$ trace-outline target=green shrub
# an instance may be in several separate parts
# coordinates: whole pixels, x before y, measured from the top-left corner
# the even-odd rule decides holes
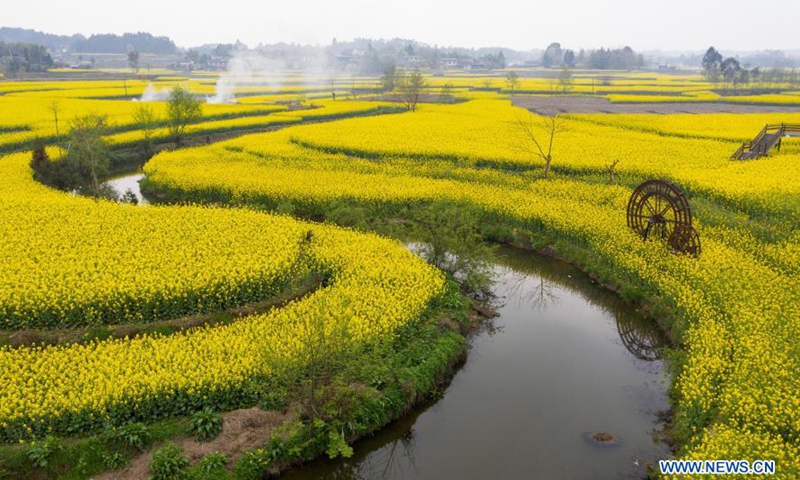
[[[228,462],[227,456],[219,452],[215,452],[205,456],[197,465],[197,469],[201,472],[207,474],[218,472],[225,468]]]
[[[183,453],[183,448],[173,443],[168,443],[159,449],[154,453],[149,467],[153,480],[184,480],[188,475],[186,470],[189,465],[189,459]]]
[[[149,443],[151,436],[147,426],[139,422],[134,423],[130,423],[119,428],[117,432],[118,437],[124,445],[141,450]]]
[[[115,453],[106,453],[102,454],[103,465],[109,470],[114,470],[119,468],[126,464],[126,459],[121,453],[117,452]]]
[[[257,450],[246,452],[238,462],[234,466],[234,477],[238,480],[256,480],[264,477],[264,475],[271,463],[269,455],[261,449]]]
[[[47,436],[44,440],[32,443],[27,450],[27,456],[33,463],[34,467],[43,468],[47,467],[52,456],[57,450],[61,448],[56,438],[52,436]]]
[[[206,441],[215,437],[221,432],[223,423],[221,415],[217,414],[211,408],[207,407],[206,408],[193,414],[190,422],[189,431],[200,441]]]

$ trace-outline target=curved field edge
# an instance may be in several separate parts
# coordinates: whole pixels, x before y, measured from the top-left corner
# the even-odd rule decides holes
[[[466,353],[464,337],[456,330],[452,319],[464,320],[466,306],[456,284],[450,282],[443,296],[431,305],[419,322],[401,328],[396,338],[383,349],[357,358],[350,357],[347,372],[338,372],[335,379],[320,391],[320,397],[327,398],[325,405],[339,406],[344,402],[348,408],[335,414],[320,416],[313,428],[307,418],[275,413],[286,420],[284,424],[271,430],[259,443],[259,448],[239,444],[228,447],[230,476],[222,471],[216,472],[214,478],[234,478],[238,480],[255,480],[269,473],[274,474],[296,463],[309,460],[326,454],[332,434],[352,442],[377,430],[407,413],[410,409],[435,397],[442,391]],[[107,470],[105,459],[118,454],[132,463],[148,464],[152,452],[165,442],[178,441],[186,437],[188,418],[179,417],[148,423],[149,438],[141,451],[120,441],[119,430],[107,428],[97,435],[89,437],[71,437],[63,441],[45,468],[36,472],[58,478],[92,478],[105,470],[108,478],[140,478],[141,465],[131,471]],[[0,470],[9,478],[28,479],[31,473],[28,445],[0,445]],[[256,409],[280,410],[283,402],[290,399],[281,396],[297,382],[296,378],[274,379],[254,390],[258,395]]]
[[[800,293],[794,272],[798,257],[789,257],[786,272],[757,256],[758,244],[746,235],[736,239],[704,237],[703,254],[699,259],[673,255],[654,242],[644,243],[627,229],[622,212],[631,190],[564,179],[531,182],[527,187],[505,188],[486,182],[461,180],[409,170],[404,176],[390,165],[395,158],[382,155],[379,167],[367,160],[305,149],[294,141],[290,130],[282,135],[253,136],[217,146],[156,156],[146,167],[150,188],[172,193],[175,198],[285,209],[316,218],[326,218],[325,213],[345,206],[366,209],[366,217],[402,215],[441,200],[479,207],[486,213],[485,224],[495,237],[508,240],[519,239],[538,245],[555,241],[567,254],[584,251],[581,261],[590,270],[596,269],[606,283],[616,282],[624,287],[623,295],[633,299],[644,298],[671,316],[670,328],[686,348],[678,365],[672,390],[675,404],[674,434],[682,446],[681,457],[696,458],[702,452],[712,458],[774,458],[787,478],[799,469],[800,393],[796,380],[800,371],[800,354],[795,336],[800,318]],[[405,169],[415,162],[396,159]],[[781,255],[798,253],[784,248]]]
[[[147,335],[131,339],[116,339],[66,346],[0,348],[0,370],[4,371],[0,395],[0,432],[4,441],[18,441],[52,433],[74,434],[139,419],[150,420],[192,412],[205,405],[226,410],[254,403],[259,386],[303,367],[308,330],[326,332],[346,329],[346,347],[359,352],[393,341],[398,328],[415,324],[444,292],[444,277],[397,243],[380,237],[253,212],[195,207],[150,207],[138,209],[84,200],[31,184],[27,186],[39,209],[56,208],[43,197],[65,204],[68,209],[86,209],[101,217],[114,208],[123,215],[150,217],[155,222],[165,211],[175,215],[214,214],[214,234],[223,237],[235,232],[219,222],[226,218],[237,230],[247,222],[254,224],[252,236],[274,232],[270,241],[282,239],[295,250],[289,258],[296,263],[298,256],[307,268],[325,272],[326,284],[306,297],[263,315],[251,316],[228,325],[193,329],[168,336]],[[29,180],[25,154],[0,159],[0,167],[15,166],[20,185]],[[248,238],[239,237],[234,240],[249,248],[260,247]],[[175,225],[152,223],[150,234]],[[122,251],[141,249],[141,243],[126,243]],[[66,218],[63,211],[54,213],[50,221]],[[289,270],[293,262],[284,262],[280,266]],[[38,240],[45,243],[48,238],[42,235]]]

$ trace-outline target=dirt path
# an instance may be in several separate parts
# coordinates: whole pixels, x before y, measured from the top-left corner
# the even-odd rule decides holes
[[[255,408],[236,410],[222,414],[223,418],[223,430],[215,439],[205,442],[199,442],[190,437],[175,442],[182,447],[193,465],[206,455],[216,452],[225,454],[228,459],[228,465],[232,466],[244,453],[265,444],[270,437],[272,429],[282,424],[290,416],[278,412],[266,411]],[[160,446],[154,446],[150,449],[134,457],[124,469],[108,471],[92,478],[96,480],[146,480],[150,478],[149,465],[153,452]]]
[[[753,105],[712,102],[702,103],[611,103],[607,98],[587,96],[538,96],[516,95],[512,97],[513,104],[540,114],[554,112],[567,113],[606,113],[615,114],[619,113],[642,114],[682,114],[725,113],[800,113],[800,106],[781,106]]]

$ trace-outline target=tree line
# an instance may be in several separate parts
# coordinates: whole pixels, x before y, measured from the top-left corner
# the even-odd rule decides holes
[[[77,53],[116,53],[123,54],[127,52],[129,44],[138,51],[143,53],[166,54],[172,54],[177,52],[177,47],[171,39],[165,36],[155,36],[146,32],[126,33],[122,35],[112,34],[98,34],[87,37],[77,34],[69,36],[51,34],[28,29],[4,27],[0,27],[0,39],[11,42],[33,43],[43,45],[52,52],[59,52],[64,50]]]
[[[119,200],[115,191],[105,181],[109,174],[113,154],[110,146],[104,137],[113,132],[106,115],[98,114],[87,114],[73,118],[65,138],[56,139],[61,154],[57,160],[50,160],[44,140],[36,140],[33,145],[31,165],[36,180],[61,190],[72,191],[99,199]],[[188,126],[202,119],[202,105],[192,93],[180,86],[174,86],[170,92],[165,117],[161,118],[151,104],[142,102],[135,106],[132,116],[132,125],[142,133],[141,150],[143,158],[149,158],[154,152],[154,135],[157,128],[165,124],[170,138],[177,145],[181,145],[186,136]],[[58,101],[54,100],[50,106],[56,133],[58,137],[60,112]],[[134,200],[136,196],[126,195],[126,200]]]
[[[545,50],[542,57],[542,66],[549,68],[556,67],[565,67],[570,68],[581,67],[594,69],[631,70],[644,67],[645,63],[643,55],[636,53],[630,46],[614,49],[603,48],[587,51],[582,49],[576,54],[574,50],[568,49],[563,49],[560,43],[554,41]]]
[[[737,90],[744,87],[767,88],[775,88],[783,84],[800,85],[800,72],[793,69],[789,70],[779,67],[771,69],[762,69],[758,67],[751,68],[748,64],[742,64],[737,58],[731,57],[726,58],[716,49],[712,46],[707,50],[702,59],[701,63],[704,77],[718,88],[721,83],[725,90]]]
[[[9,43],[0,40],[0,68],[7,73],[14,73],[22,71],[44,71],[52,66],[53,61],[47,50],[44,46],[30,43],[19,42]]]

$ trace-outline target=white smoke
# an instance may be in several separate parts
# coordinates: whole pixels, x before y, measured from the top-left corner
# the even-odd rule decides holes
[[[287,64],[284,60],[265,57],[254,51],[237,51],[234,56],[228,62],[226,72],[221,74],[216,84],[215,95],[206,98],[207,103],[234,103],[236,98],[236,89],[243,86],[260,86],[278,89],[284,85],[288,74]],[[306,59],[306,64],[302,72],[294,72],[294,77],[305,75],[305,70],[325,70],[318,59]]]
[[[133,101],[147,102],[162,101],[166,101],[170,94],[170,90],[167,88],[159,89],[153,86],[150,82],[145,89],[142,95],[139,99],[133,99]]]

